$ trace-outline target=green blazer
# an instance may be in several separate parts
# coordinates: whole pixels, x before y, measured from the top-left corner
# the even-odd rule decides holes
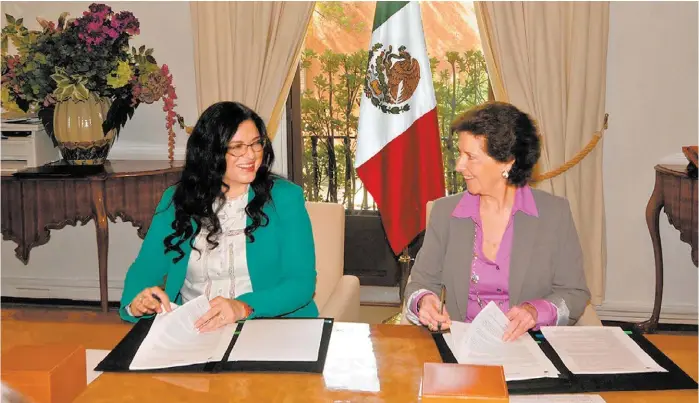
[[[318,309],[313,300],[316,281],[315,254],[311,223],[306,209],[302,188],[281,178],[276,178],[271,193],[271,200],[263,209],[269,218],[267,227],[258,227],[253,234],[256,241],[247,240],[247,263],[253,291],[240,296],[236,299],[248,304],[254,311],[251,317],[318,317]],[[174,252],[165,253],[163,239],[172,233],[171,225],[176,214],[172,198],[176,187],[172,186],[165,191],[156,209],[151,225],[143,242],[139,253],[126,275],[121,301],[120,315],[125,321],[135,322],[139,319],[128,314],[124,308],[145,288],[155,286],[163,287],[170,300],[181,304],[180,291],[184,282],[192,247],[188,240],[181,245],[185,257],[173,264]],[[250,187],[248,199],[252,200],[255,191]],[[248,217],[248,226],[252,220]]]

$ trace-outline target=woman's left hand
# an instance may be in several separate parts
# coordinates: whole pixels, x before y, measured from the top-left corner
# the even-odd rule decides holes
[[[504,342],[515,340],[529,330],[536,326],[536,322],[538,317],[538,313],[533,305],[526,303],[512,307],[506,315],[510,323],[504,334],[503,339]]]
[[[199,332],[206,332],[215,330],[226,325],[234,323],[246,317],[247,308],[243,302],[231,299],[225,298],[219,296],[209,301],[211,308],[195,322],[195,326]]]

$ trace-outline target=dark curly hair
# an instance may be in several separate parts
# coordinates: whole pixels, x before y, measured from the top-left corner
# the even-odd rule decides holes
[[[214,248],[218,246],[217,238],[221,231],[220,221],[213,206],[216,200],[224,201],[225,197],[223,177],[226,171],[226,155],[229,143],[242,122],[250,120],[254,123],[264,144],[262,162],[251,185],[255,194],[244,210],[251,219],[251,223],[244,230],[246,236],[254,243],[254,231],[261,226],[266,226],[270,218],[261,210],[265,204],[271,201],[271,191],[276,177],[270,171],[274,161],[274,152],[264,123],[260,116],[248,107],[237,102],[219,102],[208,107],[199,118],[187,142],[185,165],[180,179],[176,186],[172,201],[175,209],[175,218],[171,226],[174,232],[164,239],[165,254],[171,251],[177,252],[172,262],[180,261],[185,256],[181,246],[187,239],[194,249],[200,252],[194,245],[194,240],[203,226],[208,231],[207,240],[209,247]],[[197,225],[195,231],[192,221]]]
[[[467,132],[475,136],[485,136],[486,153],[497,161],[505,163],[515,160],[509,173],[508,182],[513,185],[519,187],[526,185],[531,178],[534,167],[540,156],[540,139],[536,126],[531,118],[511,104],[500,102],[488,102],[470,109],[456,119],[452,125],[452,130],[458,133]]]

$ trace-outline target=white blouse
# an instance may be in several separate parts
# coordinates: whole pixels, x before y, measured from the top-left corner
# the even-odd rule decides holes
[[[248,200],[248,193],[244,192],[241,196],[227,200],[220,209],[217,214],[221,224],[221,233],[217,239],[219,246],[211,250],[206,239],[208,233],[203,227],[195,240],[194,245],[201,253],[193,249],[190,255],[185,281],[181,289],[182,304],[203,294],[210,300],[218,296],[226,298],[234,298],[252,291],[252,286],[248,270],[246,255],[246,237],[244,233],[247,218],[245,210]],[[214,211],[220,207],[220,202],[214,202]]]

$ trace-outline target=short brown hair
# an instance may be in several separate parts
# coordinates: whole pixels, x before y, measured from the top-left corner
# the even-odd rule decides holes
[[[458,133],[467,132],[475,136],[485,136],[486,153],[495,160],[503,163],[515,160],[509,172],[508,182],[519,187],[526,185],[531,178],[534,167],[540,156],[540,138],[535,124],[529,116],[512,105],[504,102],[488,102],[475,107],[467,111],[458,117],[451,126],[452,130]]]

